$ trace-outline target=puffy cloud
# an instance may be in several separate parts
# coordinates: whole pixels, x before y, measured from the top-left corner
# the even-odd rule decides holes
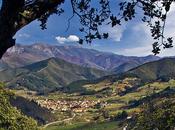
[[[152,43],[154,42],[152,37],[151,36],[150,28],[144,23],[140,23],[142,22],[138,23],[132,27],[132,34],[129,35],[133,37],[133,39],[129,42],[134,43],[132,42],[140,43],[136,46],[131,48],[124,48],[118,51],[119,54],[129,55],[138,56],[143,56],[151,54],[154,54],[150,51],[152,51]],[[175,42],[175,30],[174,32],[175,24],[174,20],[175,10],[175,4],[173,4],[168,14],[165,28],[164,35],[167,37],[173,37],[173,38]],[[172,49],[162,49],[162,50],[158,56],[174,56],[175,54],[175,47],[171,48]],[[134,40],[137,39],[136,41]],[[175,44],[173,45],[175,46]]]
[[[123,35],[123,33],[125,29],[125,25],[121,26],[117,26],[112,28],[111,26],[103,26],[100,31],[103,32],[108,32],[109,34],[109,39],[110,39],[116,42],[120,42]]]
[[[132,27],[133,32],[140,33],[141,33],[147,36],[151,36],[151,34],[149,26],[148,26],[143,22],[139,23],[136,24],[136,25]]]
[[[78,37],[75,35],[70,35],[67,39],[69,40],[67,41],[75,42],[79,41],[79,37]]]
[[[63,44],[68,40],[64,37],[58,36],[55,38],[59,43]]]
[[[75,42],[79,41],[79,37],[75,35],[69,35],[68,37],[64,37],[60,36],[55,37],[56,40],[61,44],[63,44],[67,42]]]
[[[120,41],[123,35],[123,33],[124,29],[119,27],[117,28],[112,28],[109,32],[110,37],[109,35],[109,37],[115,41],[118,42]]]

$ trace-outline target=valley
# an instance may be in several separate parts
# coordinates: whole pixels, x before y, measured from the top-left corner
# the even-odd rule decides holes
[[[25,46],[23,47],[17,45],[17,49],[7,53],[14,53],[14,55],[23,55],[27,54],[33,55],[31,51],[36,53],[36,61],[31,61],[22,57],[23,61],[21,65],[9,60],[11,55],[7,61],[8,62],[1,61],[0,81],[6,84],[6,89],[14,94],[15,98],[10,98],[10,103],[24,114],[35,119],[40,127],[45,130],[121,130],[127,126],[129,120],[134,120],[136,116],[140,114],[143,110],[142,106],[152,101],[159,105],[159,101],[165,101],[168,99],[175,99],[175,58],[161,58],[152,56],[142,57],[128,57],[112,54],[100,52],[93,50],[83,49],[87,54],[83,53],[80,48],[72,47],[56,47],[56,51],[52,46],[33,44],[35,45],[30,46],[33,50]],[[77,62],[71,62],[70,57],[72,54],[74,58],[85,58],[90,55],[89,59],[80,63],[78,59]],[[67,49],[71,52],[68,57],[64,58],[56,55],[58,51],[62,53]],[[95,61],[105,60],[111,61],[103,64]],[[42,56],[45,51],[45,58],[40,56]],[[79,57],[79,52],[83,56]],[[37,49],[38,53],[35,52]],[[75,53],[72,52],[74,49]]]
[[[79,93],[69,93],[57,92],[51,93],[47,95],[41,96],[34,94],[32,96],[27,95],[27,92],[22,90],[21,92],[17,91],[15,95],[22,95],[26,98],[34,100],[36,103],[45,108],[55,115],[58,115],[56,121],[49,123],[49,125],[46,125],[45,130],[77,130],[81,129],[86,130],[98,130],[102,129],[106,130],[107,129],[112,130],[116,129],[119,130],[123,128],[125,123],[121,124],[119,123],[124,122],[126,117],[133,117],[141,111],[141,107],[142,103],[147,102],[146,98],[152,95],[155,99],[159,99],[163,100],[169,97],[174,99],[175,91],[175,80],[171,80],[167,82],[162,82],[158,81],[146,84],[139,86],[132,91],[125,92],[128,86],[134,85],[138,85],[139,81],[136,82],[136,78],[130,79],[126,78],[122,84],[121,81],[122,80],[109,84],[110,81],[104,81],[98,84],[90,84],[82,86],[88,88],[90,85],[92,90],[94,88],[95,93],[87,95],[83,95]],[[123,91],[126,93],[119,94],[115,91],[108,92],[108,89],[105,90],[104,88],[109,88],[113,89],[118,87]],[[124,119],[119,116],[122,112],[126,112],[128,116],[124,115]],[[170,94],[171,91],[173,95],[162,94],[167,91]],[[154,97],[156,94],[159,96]],[[127,83],[129,79],[130,83]],[[104,124],[104,129],[103,127]]]

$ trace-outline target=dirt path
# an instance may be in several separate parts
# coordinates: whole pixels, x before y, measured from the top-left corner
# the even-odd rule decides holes
[[[64,122],[67,121],[69,121],[73,119],[76,115],[74,113],[73,116],[71,118],[63,119],[65,120],[51,122],[43,126],[44,129],[51,125]]]

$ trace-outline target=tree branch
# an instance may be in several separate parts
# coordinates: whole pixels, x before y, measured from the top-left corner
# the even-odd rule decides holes
[[[5,53],[7,49],[15,45],[15,39],[13,39],[13,37],[16,33],[18,31],[22,28],[30,23],[35,20],[40,18],[47,13],[50,15],[49,13],[51,12],[64,2],[64,0],[32,0],[28,1],[24,0],[3,0],[2,2],[2,6],[0,12],[0,57],[1,59],[4,53]]]

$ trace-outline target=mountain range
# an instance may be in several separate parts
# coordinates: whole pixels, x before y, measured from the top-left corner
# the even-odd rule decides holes
[[[146,63],[130,70],[121,74],[108,75],[93,81],[89,81],[85,80],[81,81],[76,81],[72,83],[65,88],[64,87],[65,92],[72,93],[78,92],[81,93],[90,93],[94,94],[94,92],[93,92],[95,89],[100,90],[99,92],[102,92],[112,88],[112,87],[117,88],[117,91],[122,90],[122,93],[119,94],[125,94],[128,92],[130,92],[136,90],[138,87],[143,86],[146,84],[152,83],[155,82],[167,82],[171,80],[171,79],[175,79],[175,58],[164,58],[157,61]],[[91,88],[93,91],[90,91],[87,89]]]
[[[3,58],[0,62],[0,81],[6,82],[7,86],[11,88],[25,88],[36,91],[41,92],[49,92],[53,90],[67,86],[70,86],[79,80],[94,80],[102,77],[107,75],[123,73],[138,66],[151,61],[156,61],[160,59],[160,57],[150,55],[145,57],[124,56],[111,53],[96,51],[98,50],[88,49],[84,48],[75,46],[60,46],[44,44],[34,44],[32,45],[17,45],[7,51]]]
[[[26,89],[42,92],[42,91],[47,92],[55,89],[61,87],[63,87],[69,84],[74,81],[81,80],[92,80],[107,75],[108,73],[102,70],[91,68],[86,67],[82,67],[78,65],[70,63],[61,59],[55,58],[49,58],[49,59],[28,65],[24,67],[16,68],[12,68],[4,69],[4,70],[0,72],[0,81],[6,82],[7,84],[10,88],[28,88]]]
[[[70,46],[66,45],[62,46],[37,43],[38,44],[26,45],[22,45],[18,44],[14,47],[10,48],[7,52],[3,57],[0,63],[0,70],[9,67],[13,68],[26,66],[27,65],[53,57],[57,58],[62,59],[69,62],[80,65],[84,67],[88,67],[100,69],[109,71],[113,71],[116,73],[121,73],[145,63],[152,61],[158,60],[161,58],[156,56],[151,55],[144,57],[126,56],[114,54],[115,53],[102,52],[95,50],[91,49],[83,48],[79,46]]]

